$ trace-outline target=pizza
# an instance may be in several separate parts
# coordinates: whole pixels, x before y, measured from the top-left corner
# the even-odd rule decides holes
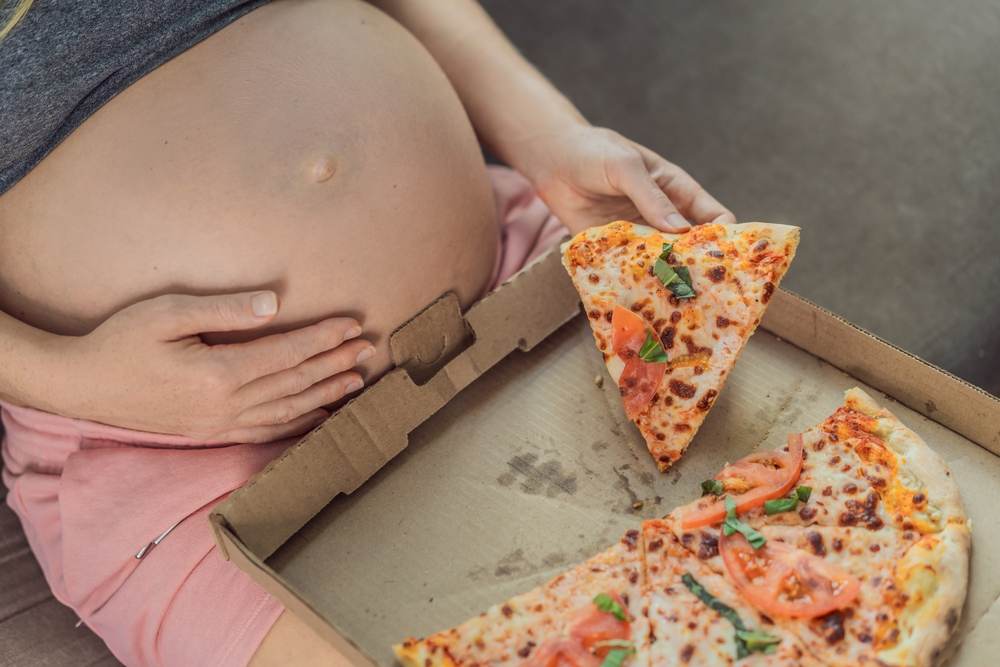
[[[923,665],[933,663],[959,619],[966,592],[971,533],[957,487],[942,459],[915,434],[858,388],[847,391],[844,404],[822,424],[792,437],[782,451],[753,454],[724,468],[714,479],[704,482],[705,497],[672,512],[678,538],[695,553],[707,542],[717,547],[701,551],[702,560],[716,572],[728,573],[738,590],[756,601],[763,613],[789,619],[785,622],[826,665]],[[821,586],[793,596],[787,593],[790,586],[801,587],[803,582],[818,582]],[[740,530],[727,531],[725,521]]]
[[[393,648],[402,664],[415,667],[473,665],[535,665],[543,667],[561,660],[584,667],[599,667],[612,651],[643,645],[648,636],[648,624],[642,609],[644,581],[644,568],[638,530],[631,530],[611,548],[536,589],[495,606],[462,625],[420,640],[410,639]]]
[[[659,519],[646,521],[609,549],[534,590],[502,603],[457,627],[422,639],[410,639],[395,647],[399,660],[409,667],[515,665],[530,667],[657,667],[667,665],[934,665],[958,622],[966,593],[971,531],[955,483],[941,459],[918,436],[859,389],[851,389],[836,412],[816,427],[792,436],[781,450],[755,452],[722,468],[716,476],[701,483],[703,496]]]
[[[797,227],[760,223],[701,225],[684,234],[668,234],[625,221],[583,231],[563,247],[563,263],[580,295],[608,372],[620,389],[626,415],[638,426],[659,469],[665,471],[682,455],[716,399],[740,351],[757,326],[770,299],[794,256],[800,234]]]

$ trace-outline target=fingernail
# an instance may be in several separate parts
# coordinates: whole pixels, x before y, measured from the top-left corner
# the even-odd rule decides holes
[[[274,292],[266,291],[255,294],[251,299],[252,310],[255,316],[260,317],[265,317],[273,315],[277,312],[277,298]]]
[[[357,363],[361,363],[373,357],[375,353],[374,347],[367,347],[358,354],[356,359]]]
[[[672,228],[685,230],[690,229],[690,223],[678,213],[671,213],[666,218],[666,224]]]
[[[344,339],[352,339],[357,337],[361,335],[362,331],[361,327],[356,325],[346,331],[344,335]]]
[[[360,390],[364,385],[363,381],[359,379],[355,379],[350,381],[347,385],[345,389],[347,393],[352,393]]]

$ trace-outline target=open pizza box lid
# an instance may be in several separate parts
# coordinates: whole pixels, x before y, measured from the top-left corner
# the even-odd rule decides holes
[[[971,580],[961,623],[947,650],[951,665],[990,665],[1000,653],[1000,523],[994,517],[1000,481],[1000,400],[906,353],[793,294],[779,290],[685,457],[666,474],[659,474],[639,434],[624,415],[616,387],[607,376],[573,287],[554,250],[461,314],[454,296],[442,297],[392,335],[390,344],[397,367],[217,506],[210,518],[222,552],[335,646],[352,664],[393,664],[392,643],[448,628],[511,596],[530,589],[613,544],[626,530],[700,495],[700,482],[753,449],[780,447],[787,435],[820,423],[841,404],[844,390],[858,385],[925,439],[946,461],[958,482],[973,528]]]

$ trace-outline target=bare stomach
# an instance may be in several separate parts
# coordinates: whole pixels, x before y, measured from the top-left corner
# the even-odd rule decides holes
[[[498,238],[491,192],[476,138],[456,95],[437,64],[410,34],[383,13],[355,0],[281,0],[257,10],[144,77],[95,114],[0,200],[0,309],[28,323],[56,333],[81,335],[128,304],[162,293],[209,294],[271,287],[281,296],[281,311],[271,330],[282,330],[337,314],[358,316],[379,351],[369,370],[382,370],[388,363],[387,334],[438,295],[453,289],[467,305],[485,288],[493,268]]]

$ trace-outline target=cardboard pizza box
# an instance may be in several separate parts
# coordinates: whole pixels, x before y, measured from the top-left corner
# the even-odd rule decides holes
[[[954,665],[988,665],[1000,651],[1000,522],[995,520],[996,495],[1000,487],[1000,401],[789,292],[777,292],[758,331],[748,345],[685,457],[665,475],[658,472],[639,434],[624,415],[616,386],[608,379],[574,289],[554,250],[461,314],[454,296],[443,296],[393,334],[390,343],[396,367],[219,505],[210,518],[222,552],[333,644],[353,665],[395,664],[390,645],[410,635],[419,636],[456,625],[493,604],[535,586],[614,543],[624,531],[700,495],[700,481],[753,449],[779,447],[788,435],[823,421],[841,402],[844,389],[861,386],[942,454],[956,477],[973,527],[973,555],[968,599],[947,659]]]

